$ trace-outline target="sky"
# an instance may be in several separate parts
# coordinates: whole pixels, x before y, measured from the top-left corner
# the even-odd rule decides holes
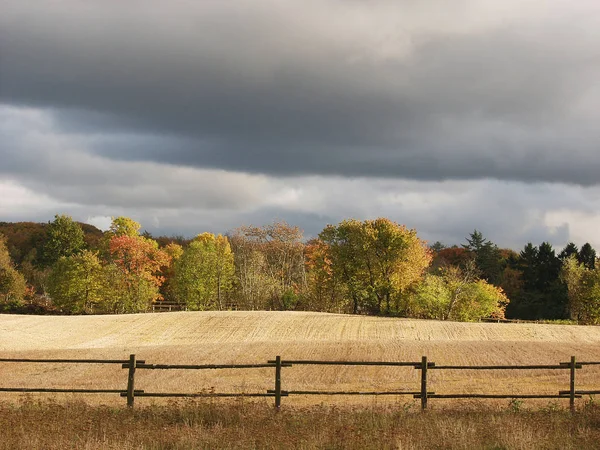
[[[519,250],[528,242],[565,246],[568,241],[600,247],[600,8],[598,0],[303,0],[169,1],[147,0],[0,0],[0,221],[49,221],[58,213],[106,229],[112,216],[131,216],[154,235],[193,235],[206,231],[222,233],[242,225],[264,225],[280,219],[302,228],[307,236],[316,236],[326,225],[348,218],[367,219],[386,217],[415,229],[423,240],[451,245],[462,243],[475,228],[500,246]]]

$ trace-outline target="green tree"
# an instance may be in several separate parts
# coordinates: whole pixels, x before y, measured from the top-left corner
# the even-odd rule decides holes
[[[600,269],[596,268],[588,268],[584,263],[580,263],[574,254],[564,262],[561,272],[561,277],[567,285],[569,313],[570,318],[584,324],[591,324],[596,325],[600,324]]]
[[[234,275],[234,257],[228,239],[220,235],[216,236],[210,233],[203,233],[193,240],[175,263],[174,270],[174,289],[179,300],[185,302],[188,308],[194,310],[206,310],[223,309],[224,303],[224,296],[228,294],[232,286]]]
[[[443,320],[474,321],[489,317],[503,318],[505,309],[509,301],[501,289],[488,283],[484,280],[476,278],[472,267],[471,270],[449,265],[440,275],[428,274],[420,285],[414,289],[410,297],[409,308],[409,315],[420,318]]]
[[[141,224],[128,217],[120,216],[118,217],[113,217],[112,220],[111,225],[108,232],[111,237],[114,236],[120,237],[123,236],[136,237],[140,235],[139,231],[141,228]]]
[[[54,221],[49,223],[47,227],[47,237],[43,253],[44,263],[48,266],[52,265],[62,257],[68,257],[80,252],[85,248],[84,233],[80,225],[67,215],[56,215]]]
[[[362,233],[362,223],[354,219],[341,221],[338,225],[329,225],[319,234],[319,238],[325,245],[328,251],[327,257],[330,261],[334,276],[343,286],[342,296],[350,300],[350,312],[356,314],[367,306],[369,302],[368,283],[368,275],[365,263],[365,248],[364,237]]]
[[[97,254],[90,251],[84,251],[79,254],[68,257],[62,257],[54,264],[48,280],[48,291],[55,305],[67,312],[74,313],[92,313],[97,312],[98,308],[102,309],[102,304],[106,290],[105,280],[103,268]]]
[[[431,262],[431,253],[424,242],[418,238],[416,232],[387,219],[381,218],[362,222],[355,220],[346,220],[335,226],[329,225],[320,233],[319,237],[327,247],[332,269],[340,281],[344,284],[347,295],[352,301],[352,312],[356,314],[359,310],[375,313],[398,313],[402,308],[401,295],[410,286],[421,279],[425,270]]]

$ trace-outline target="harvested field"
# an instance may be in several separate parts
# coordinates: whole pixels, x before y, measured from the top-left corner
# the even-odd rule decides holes
[[[555,364],[568,361],[573,354],[580,360],[600,361],[600,327],[533,324],[459,323],[301,312],[176,312],[172,313],[109,316],[34,316],[0,315],[0,358],[99,358],[126,359],[131,352],[151,364],[226,364],[261,363],[280,355],[285,359],[358,360],[367,361],[419,361],[423,354],[438,365],[477,365]],[[283,390],[418,390],[419,372],[411,368],[323,366],[297,366],[283,370]],[[568,371],[446,371],[430,371],[430,388],[439,393],[555,393],[560,389],[568,389]],[[213,389],[218,392],[262,392],[273,387],[273,369],[190,371],[137,371],[136,388],[157,392],[196,392]],[[124,388],[127,372],[118,367],[84,365],[0,363],[0,377],[2,387]],[[348,397],[317,397],[286,397],[284,404],[334,403],[412,401],[409,397],[396,398]],[[600,367],[589,366],[577,372],[577,389],[600,389]],[[103,396],[89,397],[85,400],[124,403],[120,398]],[[18,394],[4,394],[1,399],[17,398]],[[432,406],[445,404],[446,400],[435,400]],[[156,400],[138,399],[146,404]]]

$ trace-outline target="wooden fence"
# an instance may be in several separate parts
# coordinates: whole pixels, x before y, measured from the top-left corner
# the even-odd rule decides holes
[[[196,365],[182,364],[149,364],[132,354],[128,360],[90,359],[26,359],[0,358],[1,363],[89,364],[119,364],[124,369],[128,370],[126,389],[80,389],[0,387],[0,392],[45,393],[117,394],[127,399],[127,405],[132,408],[136,397],[272,397],[276,408],[280,408],[283,397],[294,395],[344,395],[348,396],[361,395],[409,395],[421,400],[421,408],[426,410],[429,399],[467,399],[471,398],[488,399],[568,399],[571,410],[575,409],[575,399],[583,396],[600,394],[600,390],[576,390],[576,371],[588,365],[600,365],[600,362],[577,362],[574,355],[570,361],[552,365],[437,365],[425,356],[419,361],[410,362],[388,361],[337,361],[315,360],[284,360],[279,356],[265,363],[251,364]],[[415,391],[405,390],[381,391],[332,391],[288,390],[282,389],[282,369],[299,365],[412,367],[416,370],[420,370],[420,389]],[[559,390],[557,394],[476,394],[450,393],[440,394],[428,390],[428,373],[432,370],[458,370],[462,371],[483,370],[569,370],[569,390]],[[274,389],[269,389],[265,392],[245,393],[221,393],[207,392],[185,393],[151,392],[135,389],[136,370],[185,370],[256,369],[258,368],[274,368]]]

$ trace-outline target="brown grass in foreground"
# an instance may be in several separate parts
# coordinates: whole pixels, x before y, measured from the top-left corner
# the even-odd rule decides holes
[[[0,449],[34,448],[55,449],[81,448],[102,449],[272,448],[383,449],[390,448],[413,449],[561,449],[600,448],[600,406],[589,401],[574,415],[550,402],[545,408],[517,411],[519,405],[514,403],[503,410],[481,409],[420,412],[408,409],[315,407],[287,409],[276,412],[272,407],[247,401],[229,402],[182,402],[168,406],[155,405],[131,410],[122,407],[92,406],[82,403],[61,403],[37,402],[26,396],[18,405],[0,403]]]

